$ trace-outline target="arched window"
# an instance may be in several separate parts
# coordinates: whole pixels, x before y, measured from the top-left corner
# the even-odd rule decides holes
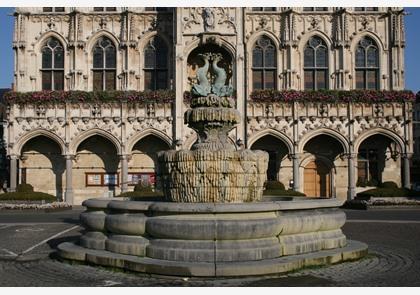
[[[325,43],[321,38],[315,36],[310,38],[304,49],[304,86],[305,90],[309,90],[328,89],[328,51],[327,47]]]
[[[355,53],[355,63],[356,85],[356,89],[379,89],[379,51],[375,41],[368,37],[362,38],[357,46]]]
[[[55,37],[49,37],[42,49],[42,90],[64,90],[64,50],[62,45]]]
[[[94,46],[93,51],[93,90],[97,91],[110,90],[115,90],[116,86],[116,49],[113,43],[109,38],[105,37],[101,37]]]
[[[276,64],[277,66],[276,57],[276,48],[271,39],[265,36],[258,39],[252,51],[252,69],[253,89],[276,89]]]
[[[144,86],[145,90],[149,90],[168,89],[168,51],[167,47],[165,43],[160,37],[157,36],[152,39],[148,43],[144,50],[144,76],[145,74]]]

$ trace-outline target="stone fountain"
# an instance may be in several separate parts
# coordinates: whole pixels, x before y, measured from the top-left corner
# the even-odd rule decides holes
[[[229,133],[241,119],[239,113],[235,108],[235,101],[231,98],[233,87],[226,84],[226,72],[217,66],[222,57],[218,54],[209,53],[200,55],[205,65],[197,70],[197,84],[193,85],[191,107],[185,114],[185,123],[197,132],[198,138],[191,150],[167,151],[159,153],[159,176],[165,196],[163,201],[136,201],[109,199],[89,199],[82,204],[88,209],[79,218],[86,230],[78,243],[62,243],[57,247],[61,258],[120,268],[143,273],[180,276],[217,277],[259,275],[282,273],[308,266],[335,263],[359,258],[367,254],[367,245],[356,241],[347,240],[340,228],[345,224],[345,213],[338,208],[344,202],[334,199],[299,199],[277,200],[273,198],[264,200],[262,195],[268,162],[268,153],[237,148]]]

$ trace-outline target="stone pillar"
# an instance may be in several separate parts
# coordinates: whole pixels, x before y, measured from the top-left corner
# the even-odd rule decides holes
[[[15,192],[16,191],[17,181],[17,165],[18,157],[15,155],[11,155],[10,158],[10,188],[9,188],[11,192]]]
[[[410,165],[409,156],[406,152],[405,154],[402,154],[403,164],[403,187],[409,189],[411,188],[410,179]]]
[[[298,191],[300,191],[300,181],[299,161],[300,159],[299,154],[294,154],[292,155],[293,165],[293,190]]]
[[[65,156],[66,162],[66,181],[65,198],[65,202],[69,203],[70,204],[74,204],[74,197],[72,183],[72,171],[74,155],[67,155]]]
[[[121,167],[121,192],[127,192],[128,190],[128,164],[127,155],[120,155]]]
[[[350,153],[346,156],[348,156],[348,184],[347,199],[350,200],[354,199],[354,198],[356,194],[355,187],[355,160],[358,154]]]

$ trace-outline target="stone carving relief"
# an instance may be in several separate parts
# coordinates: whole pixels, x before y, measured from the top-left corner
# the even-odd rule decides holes
[[[225,30],[232,33],[236,32],[235,17],[231,15],[231,8],[223,7],[219,7],[215,8],[207,7],[203,8],[199,7],[193,7],[191,8],[184,8],[183,27],[184,33],[215,32]]]
[[[245,29],[246,31],[245,38],[248,39],[255,33],[262,30],[273,32],[275,35],[279,34],[280,25],[281,19],[279,15],[275,14],[265,15],[255,14],[248,14],[246,17],[247,22],[251,24],[250,26],[246,26]]]

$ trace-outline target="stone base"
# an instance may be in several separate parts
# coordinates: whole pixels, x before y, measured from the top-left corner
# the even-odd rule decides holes
[[[59,246],[59,255],[63,258],[147,273],[182,276],[236,276],[259,275],[285,272],[311,265],[334,263],[361,257],[367,253],[367,245],[357,242],[348,242],[341,229],[345,222],[345,213],[338,208],[343,203],[337,199],[319,200],[297,200],[235,204],[205,203],[188,203],[127,201],[111,199],[91,199],[83,203],[88,209],[79,216],[86,231],[77,244],[64,243]]]
[[[240,262],[185,262],[164,260],[113,253],[108,251],[100,250],[96,250],[84,248],[73,243],[62,243],[58,247],[60,257],[65,259],[74,260],[105,266],[116,267],[131,271],[153,274],[188,277],[228,277],[243,276],[264,275],[284,273],[311,266],[318,266],[353,260],[360,258],[366,255],[369,247],[365,244],[357,241],[348,240],[345,247],[297,255],[287,256],[270,259]]]

